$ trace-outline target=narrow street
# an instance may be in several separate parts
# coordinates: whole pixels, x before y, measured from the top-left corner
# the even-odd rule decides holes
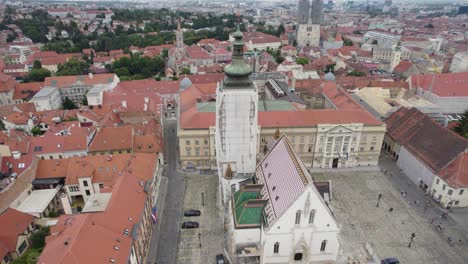
[[[147,264],[176,264],[180,221],[182,211],[183,199],[185,194],[186,182],[185,176],[177,172],[177,137],[176,133],[177,129],[177,124],[175,120],[164,120],[164,132],[165,160],[167,163],[162,175],[167,178],[167,187],[166,192],[161,195],[157,199],[162,199],[163,203],[162,208],[158,209],[159,222],[154,228],[150,246],[150,251]]]

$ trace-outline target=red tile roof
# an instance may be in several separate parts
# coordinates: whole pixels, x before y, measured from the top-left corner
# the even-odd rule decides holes
[[[256,31],[257,32],[245,32],[243,33],[244,37],[243,39],[245,43],[247,43],[251,41],[253,44],[270,43],[281,42],[281,39],[275,36]]]
[[[10,207],[0,215],[0,258],[2,259],[10,252],[16,252],[16,248],[18,236],[24,233],[29,225],[33,223],[33,216],[16,210],[11,208]]]
[[[448,165],[441,170],[438,174],[450,187],[461,188],[468,188],[468,152],[464,152]]]
[[[418,87],[424,90],[429,91],[442,97],[468,97],[468,72],[461,72],[457,73],[430,74],[426,75],[411,75],[410,80],[412,87]]]
[[[19,83],[19,84],[15,86],[13,98],[15,100],[24,99],[22,100],[27,100],[32,97],[43,87],[44,83],[42,82],[33,82],[31,83]]]
[[[133,144],[133,129],[130,127],[104,127],[99,130],[94,137],[89,147],[89,152],[100,151],[107,151],[128,150],[132,150]]]
[[[360,109],[364,110],[347,92],[340,88],[336,87],[335,83],[330,81],[326,81],[322,91],[322,94],[330,101],[335,105],[337,109]]]
[[[148,154],[137,154],[138,158],[149,160],[139,172],[128,168],[124,170],[121,176],[116,178],[112,188],[112,196],[104,212],[82,214],[69,216],[65,215],[61,216],[57,225],[51,228],[51,235],[46,238],[46,246],[39,259],[38,264],[59,263],[67,264],[80,263],[110,263],[112,258],[117,263],[124,263],[128,261],[133,241],[131,234],[136,226],[133,224],[141,222],[147,196],[141,181],[151,180],[156,162],[156,156]],[[130,235],[123,234],[126,228]],[[83,252],[93,252],[93,254],[83,254]]]
[[[15,125],[24,125],[28,124],[30,118],[28,114],[29,113],[16,112],[14,112],[5,117],[5,120]]]
[[[366,125],[374,125],[378,126],[383,124],[380,121],[364,110],[356,109],[327,109],[323,110],[310,110],[288,111],[273,111],[259,112],[258,119],[259,126],[264,127],[307,127],[316,126],[320,124],[339,124],[362,123]]]
[[[17,83],[12,77],[3,73],[0,73],[0,92],[8,92],[13,91]]]
[[[387,125],[387,133],[398,143],[403,146],[422,162],[428,166],[433,172],[437,173],[446,166],[461,153],[468,149],[468,140],[449,130],[441,126],[429,117],[415,108],[409,109],[403,107],[391,114],[385,121]]]
[[[405,73],[414,65],[411,62],[407,61],[400,61],[400,63],[395,67],[393,71],[397,73]]]

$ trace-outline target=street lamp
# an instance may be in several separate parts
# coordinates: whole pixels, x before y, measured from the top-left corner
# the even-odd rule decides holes
[[[379,204],[382,197],[382,194],[379,194],[378,197],[378,201],[376,207],[379,207]]]
[[[411,236],[410,241],[408,245],[408,248],[411,248],[411,245],[416,235],[414,234],[416,233],[412,233]]]

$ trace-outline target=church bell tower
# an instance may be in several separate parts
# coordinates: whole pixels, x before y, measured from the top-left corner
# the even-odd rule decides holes
[[[216,150],[218,170],[222,187],[224,200],[229,196],[231,189],[236,188],[238,182],[250,178],[256,170],[256,159],[258,124],[257,123],[258,95],[257,90],[250,77],[252,70],[250,66],[244,62],[243,53],[244,46],[243,39],[243,34],[240,30],[238,21],[237,30],[234,34],[232,61],[229,65],[225,67],[225,79],[217,86],[216,113]]]

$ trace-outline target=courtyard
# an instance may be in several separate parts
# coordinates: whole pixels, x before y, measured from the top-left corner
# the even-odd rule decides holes
[[[366,263],[363,259],[371,257],[365,247],[369,248],[374,253],[376,258],[382,259],[390,257],[397,257],[401,263],[443,263],[460,264],[467,263],[468,255],[468,245],[464,236],[457,225],[450,219],[441,219],[431,202],[426,209],[424,195],[422,200],[413,199],[414,195],[403,195],[398,187],[388,180],[389,176],[376,169],[369,171],[343,171],[313,172],[313,176],[316,181],[332,180],[332,198],[331,205],[334,214],[341,226],[340,234],[342,253],[339,263],[351,263],[350,260],[356,263]],[[416,234],[410,249],[408,247],[412,233]],[[410,193],[415,188],[408,183],[406,190]],[[443,231],[438,231],[436,227],[439,223],[443,227]],[[449,245],[448,237],[452,238],[454,242]],[[379,194],[382,195],[377,208]]]

